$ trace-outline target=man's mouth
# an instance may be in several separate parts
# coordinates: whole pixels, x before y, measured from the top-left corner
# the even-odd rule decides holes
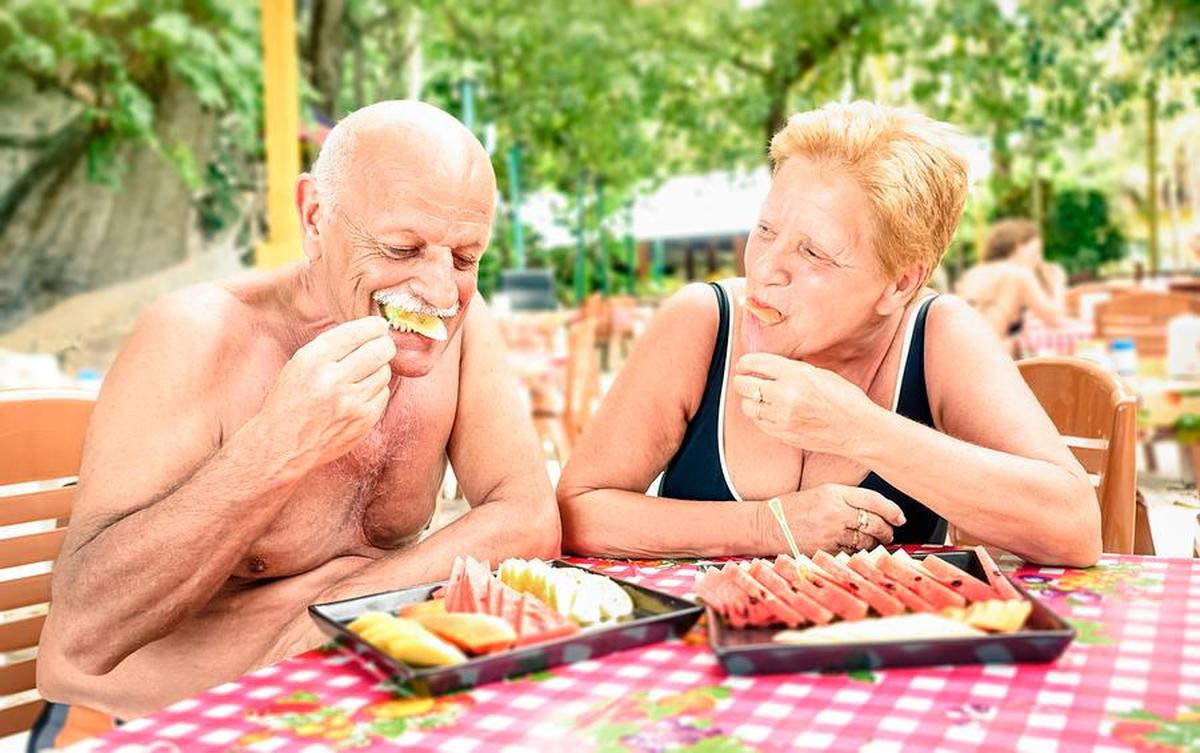
[[[778,324],[783,319],[783,315],[779,310],[758,301],[752,298],[742,298],[742,304],[746,311],[751,314],[762,323],[768,325]]]
[[[413,312],[392,306],[384,302],[378,302],[382,314],[393,330],[404,333],[415,333],[436,341],[446,341],[448,337],[448,332],[444,321],[437,316]]]

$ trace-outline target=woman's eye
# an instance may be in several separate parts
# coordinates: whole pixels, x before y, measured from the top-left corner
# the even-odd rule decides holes
[[[759,222],[757,226],[759,233],[765,236],[773,234],[772,233],[771,229],[763,223]]]
[[[474,267],[477,262],[475,259],[468,257],[455,257],[455,266],[460,269],[470,269]]]
[[[400,247],[388,246],[384,248],[386,255],[395,258],[407,258],[415,255],[418,251],[417,247],[406,246]]]

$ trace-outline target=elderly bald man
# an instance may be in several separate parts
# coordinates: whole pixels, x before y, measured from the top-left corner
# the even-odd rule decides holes
[[[487,154],[469,131],[447,114],[423,103],[380,102],[349,115],[331,131],[312,173],[299,177],[296,198],[306,259],[276,271],[258,272],[168,295],[144,314],[107,377],[89,433],[75,511],[53,581],[53,605],[42,640],[38,685],[45,697],[124,719],[135,717],[320,643],[322,639],[304,610],[310,603],[371,593],[444,578],[456,553],[482,558],[553,556],[560,550],[560,523],[538,444],[504,360],[501,335],[477,291],[477,265],[489,241],[496,182]],[[472,509],[457,522],[417,543],[433,515],[448,456]]]

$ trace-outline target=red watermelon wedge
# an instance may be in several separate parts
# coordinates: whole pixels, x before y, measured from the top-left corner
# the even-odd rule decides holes
[[[964,597],[919,570],[899,557],[885,555],[876,559],[875,563],[884,574],[906,585],[939,610],[951,607],[962,607],[967,603]]]
[[[964,596],[969,602],[984,601],[996,598],[996,593],[989,585],[933,554],[927,556],[920,562],[927,571],[945,585]]]
[[[850,558],[848,566],[863,577],[872,582],[897,599],[909,609],[915,612],[934,612],[938,611],[929,602],[899,582],[892,579],[879,570],[869,556],[862,552],[858,552]]]
[[[905,610],[905,605],[896,598],[838,561],[826,551],[818,551],[813,558],[816,565],[820,567],[829,578],[834,580],[866,602],[881,616],[892,616],[902,614]]]
[[[1005,600],[1022,598],[1020,594],[1008,580],[983,546],[979,545],[974,548],[990,584],[1000,598]]]

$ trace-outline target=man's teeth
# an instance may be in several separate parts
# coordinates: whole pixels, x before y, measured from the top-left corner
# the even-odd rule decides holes
[[[398,309],[385,303],[380,305],[383,313],[392,328],[403,333],[415,333],[433,340],[445,341],[449,335],[444,322],[439,317],[414,313]]]

